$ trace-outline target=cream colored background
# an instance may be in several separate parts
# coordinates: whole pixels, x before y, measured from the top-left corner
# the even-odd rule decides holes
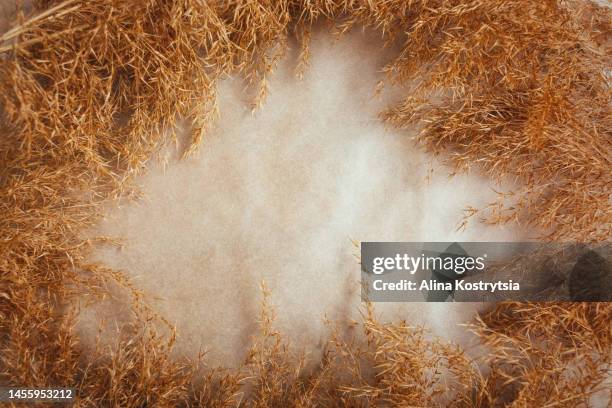
[[[481,205],[494,198],[491,182],[476,175],[448,178],[448,171],[414,146],[413,133],[385,129],[376,114],[399,95],[397,88],[376,99],[373,92],[387,57],[375,35],[355,32],[337,41],[323,30],[314,34],[310,67],[301,81],[295,78],[296,52],[289,52],[270,81],[269,97],[261,110],[250,113],[251,93],[238,78],[225,81],[220,88],[220,117],[195,155],[179,162],[175,151],[165,172],[160,162],[152,162],[138,182],[147,197],[142,201],[108,209],[107,218],[96,233],[124,238],[124,250],[108,247],[98,248],[95,259],[122,270],[153,298],[157,307],[179,330],[178,352],[190,354],[203,348],[209,351],[209,363],[231,365],[241,363],[251,336],[255,334],[260,298],[259,283],[264,280],[271,290],[278,317],[278,326],[296,346],[303,347],[316,359],[327,333],[323,321],[324,316],[344,323],[359,316],[359,265],[354,256],[358,251],[350,241],[505,240],[524,238],[524,233],[515,228],[498,229],[475,224],[462,233],[456,231],[466,205]],[[384,318],[404,318],[413,323],[423,323],[439,334],[467,342],[465,330],[457,325],[470,319],[475,305],[412,304],[379,306]],[[106,310],[99,314],[112,321],[116,316]],[[430,167],[434,169],[431,183],[425,181]]]

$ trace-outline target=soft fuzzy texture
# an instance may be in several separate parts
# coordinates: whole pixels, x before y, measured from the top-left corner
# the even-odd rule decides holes
[[[355,30],[336,39],[325,25],[312,28],[308,66],[299,80],[295,76],[299,45],[290,39],[289,48],[268,80],[269,96],[257,112],[251,112],[249,91],[238,76],[220,82],[218,89],[219,116],[211,125],[198,151],[178,161],[183,143],[160,151],[163,160],[151,160],[133,183],[144,193],[143,199],[109,205],[101,222],[91,234],[120,238],[121,246],[97,245],[90,259],[122,271],[151,299],[151,305],[178,328],[176,351],[192,355],[204,347],[208,364],[241,365],[252,336],[256,333],[261,281],[267,282],[277,309],[276,327],[293,346],[308,348],[308,362],[317,361],[329,335],[323,317],[336,321],[359,319],[359,266],[353,241],[518,241],[529,237],[518,225],[494,226],[474,222],[459,230],[465,205],[482,206],[497,199],[495,191],[504,189],[476,172],[448,177],[449,170],[414,144],[415,130],[393,129],[377,119],[378,112],[401,95],[401,88],[388,86],[380,93],[373,92],[383,75],[379,70],[396,51],[385,48],[375,32]],[[472,338],[459,324],[471,321],[477,304],[394,303],[377,305],[377,311],[389,320],[399,316],[459,343]],[[126,309],[120,302],[107,301],[94,308],[113,327],[112,321],[125,319]],[[97,319],[84,312],[79,320],[95,334]],[[182,141],[187,126],[182,126],[176,136]]]
[[[25,18],[0,37],[0,103],[2,110],[0,149],[0,199],[2,240],[0,244],[0,381],[13,385],[75,384],[83,406],[174,406],[178,405],[233,406],[238,399],[251,406],[439,405],[472,406],[586,406],[605,377],[611,345],[610,304],[500,304],[477,325],[483,340],[492,347],[486,374],[476,369],[461,351],[423,336],[420,330],[401,323],[385,325],[366,312],[362,324],[368,342],[363,344],[332,336],[327,355],[319,369],[304,375],[270,324],[269,307],[263,307],[262,333],[243,372],[210,372],[194,383],[194,363],[179,363],[169,356],[173,335],[158,334],[161,320],[142,300],[137,289],[119,273],[84,261],[92,241],[80,239],[82,228],[95,224],[102,201],[130,193],[129,181],[165,138],[179,115],[193,120],[192,145],[195,149],[215,110],[215,87],[220,77],[241,73],[259,89],[256,105],[265,101],[266,79],[292,33],[304,39],[303,55],[307,55],[308,30],[317,19],[335,20],[341,32],[359,24],[377,29],[387,41],[403,44],[397,57],[387,68],[389,79],[413,86],[402,105],[390,108],[383,117],[395,126],[421,125],[421,141],[428,151],[445,156],[459,169],[475,165],[494,176],[515,177],[525,187],[512,195],[500,194],[500,203],[484,210],[483,220],[495,223],[516,220],[547,229],[547,239],[594,241],[609,240],[611,229],[609,67],[609,10],[576,1],[334,1],[226,1],[91,1],[39,2],[33,17]],[[111,349],[84,354],[73,331],[75,301],[105,295],[109,284],[119,284],[132,294],[136,318],[122,329],[124,334]],[[445,399],[441,377],[465,385],[455,387],[457,395]]]

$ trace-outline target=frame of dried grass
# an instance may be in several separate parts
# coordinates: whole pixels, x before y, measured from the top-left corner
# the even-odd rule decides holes
[[[321,367],[309,373],[273,327],[269,304],[262,306],[262,330],[242,371],[209,370],[197,377],[197,361],[179,362],[169,356],[174,336],[162,333],[163,320],[147,307],[139,293],[121,273],[85,263],[87,252],[94,242],[80,238],[79,231],[97,221],[101,202],[130,193],[130,179],[166,138],[177,117],[189,117],[194,122],[190,152],[198,144],[215,112],[215,87],[220,77],[242,74],[259,89],[257,105],[265,99],[267,79],[291,34],[302,39],[303,66],[307,63],[309,30],[317,20],[335,21],[339,33],[356,26],[374,27],[386,41],[402,44],[399,54],[385,69],[389,80],[412,85],[404,101],[384,113],[382,118],[397,127],[421,126],[420,141],[429,152],[442,155],[460,172],[474,165],[494,177],[514,177],[524,186],[519,192],[500,194],[500,200],[483,209],[467,211],[491,223],[518,221],[546,230],[545,240],[605,241],[611,237],[611,203],[610,16],[609,9],[580,0],[232,0],[226,1],[160,0],[38,1],[28,16],[18,10],[16,24],[0,38],[0,384],[20,386],[75,385],[79,393],[78,406],[324,406],[571,406],[587,405],[610,369],[611,304],[499,304],[474,327],[490,350],[486,375],[459,348],[443,343],[404,322],[382,324],[368,307],[360,324],[367,341],[342,337],[334,329]],[[124,327],[118,342],[85,355],[73,328],[77,301],[105,296],[110,283],[122,285],[134,298],[134,322]],[[450,399],[446,387],[451,383],[454,390]]]

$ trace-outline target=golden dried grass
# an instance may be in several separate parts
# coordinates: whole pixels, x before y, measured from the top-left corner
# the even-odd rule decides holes
[[[256,105],[265,100],[265,79],[284,50],[287,37],[295,32],[305,40],[302,54],[306,63],[309,27],[318,19],[335,20],[340,33],[357,25],[375,27],[387,41],[404,45],[394,61],[385,68],[390,80],[411,84],[413,89],[401,104],[386,111],[383,118],[398,127],[421,125],[421,143],[434,154],[444,154],[458,170],[476,166],[495,177],[515,177],[525,186],[519,192],[500,194],[500,201],[485,209],[483,219],[495,223],[517,220],[547,229],[547,239],[601,241],[610,238],[610,85],[610,11],[582,1],[420,0],[351,1],[347,0],[247,0],[219,2],[188,0],[130,2],[126,0],[38,2],[33,13],[0,37],[0,209],[0,383],[23,386],[76,385],[82,406],[310,406],[586,406],[610,367],[610,304],[500,304],[474,327],[489,348],[487,375],[459,349],[436,340],[403,322],[383,325],[368,308],[359,326],[365,337],[344,338],[332,328],[328,349],[319,368],[309,371],[273,328],[269,305],[263,305],[261,338],[256,339],[245,367],[237,372],[208,369],[199,377],[197,361],[180,362],[170,357],[173,335],[121,273],[85,263],[90,242],[78,234],[96,221],[101,202],[129,193],[131,177],[167,138],[179,115],[193,119],[192,148],[196,147],[215,112],[215,81],[227,75],[241,74],[259,87]],[[73,329],[77,301],[106,296],[109,284],[119,284],[134,297],[134,317],[115,344],[84,352]],[[445,394],[447,384],[453,385],[453,395]]]

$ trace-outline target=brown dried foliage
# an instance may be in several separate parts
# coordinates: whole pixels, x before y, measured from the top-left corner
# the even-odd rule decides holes
[[[363,316],[363,335],[345,338],[332,328],[328,349],[319,367],[309,371],[273,329],[269,306],[263,305],[262,331],[242,372],[207,370],[198,376],[197,362],[179,362],[169,356],[174,339],[161,318],[149,310],[139,294],[120,273],[85,263],[90,241],[81,239],[78,232],[96,222],[101,202],[128,194],[130,178],[167,138],[178,116],[192,118],[192,148],[197,145],[214,113],[216,80],[239,73],[260,87],[256,103],[265,99],[265,80],[293,32],[307,41],[312,23],[322,19],[336,21],[340,33],[356,25],[375,27],[387,41],[403,44],[397,58],[385,68],[391,80],[413,86],[404,102],[384,113],[384,118],[398,127],[421,125],[421,141],[430,152],[443,154],[460,170],[475,166],[496,177],[515,177],[523,188],[485,209],[485,220],[495,223],[517,220],[546,229],[548,239],[592,241],[609,240],[611,224],[610,179],[610,11],[582,1],[422,0],[351,1],[347,0],[239,0],[211,2],[193,0],[99,1],[39,1],[33,13],[0,37],[0,383],[24,386],[76,385],[82,406],[291,406],[574,406],[586,405],[610,368],[610,304],[500,304],[475,327],[490,350],[486,375],[458,348],[442,343],[405,323],[385,324],[377,321],[369,308]],[[72,330],[78,302],[106,296],[110,283],[122,285],[134,298],[134,322],[124,327],[117,343],[85,352]],[[301,54],[309,54],[306,41]]]

